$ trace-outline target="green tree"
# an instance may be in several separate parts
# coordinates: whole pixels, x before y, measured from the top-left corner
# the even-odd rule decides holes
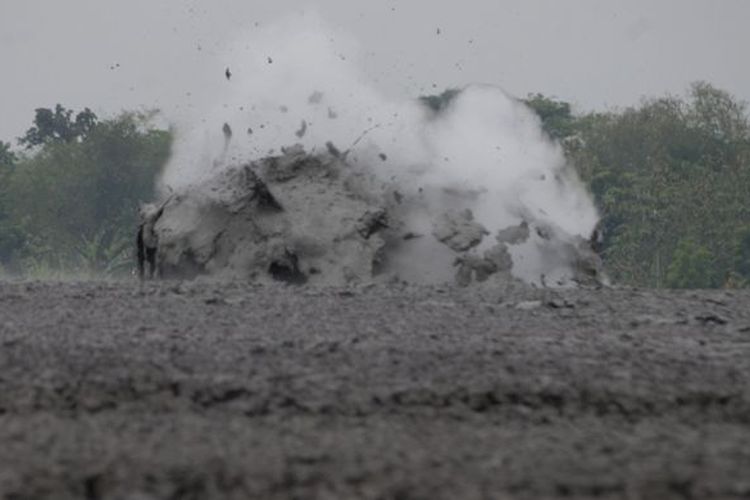
[[[534,94],[530,94],[522,102],[536,113],[542,121],[542,127],[547,134],[554,139],[563,139],[574,134],[576,127],[576,119],[572,113],[571,107],[569,103],[547,97],[539,93]]]
[[[683,239],[677,246],[667,272],[666,285],[672,288],[715,288],[722,284],[721,276],[717,272],[712,260],[711,252],[690,239]]]
[[[11,149],[11,145],[7,143],[0,141],[0,169],[4,170],[12,168],[17,161],[17,157]]]
[[[575,127],[580,146],[566,150],[592,192],[603,216],[606,233],[604,260],[616,281],[643,286],[659,286],[694,283],[722,285],[717,276],[725,276],[735,268],[738,233],[750,218],[750,135],[745,105],[727,93],[704,83],[693,84],[687,98],[669,97],[645,100],[638,107],[577,117]],[[711,268],[705,272],[712,280],[697,281],[690,265],[704,250],[712,257],[704,263]],[[688,248],[687,243],[678,251],[680,241],[690,241],[693,246]],[[690,274],[682,280],[676,275],[683,271]]]
[[[19,140],[19,144],[24,145],[28,149],[53,142],[63,142],[67,143],[82,140],[93,130],[97,123],[97,116],[87,107],[73,118],[73,111],[66,109],[58,103],[54,110],[46,108],[39,108],[35,110],[34,124]]]
[[[0,269],[5,268],[7,264],[21,247],[23,242],[23,237],[21,231],[9,216],[8,189],[9,180],[13,172],[15,165],[18,160],[17,156],[12,151],[9,144],[0,141]]]
[[[23,268],[32,265],[40,268],[111,269],[118,259],[111,249],[94,249],[94,245],[115,247],[126,251],[122,241],[132,242],[139,202],[153,200],[155,181],[170,154],[171,133],[149,126],[148,116],[131,113],[126,113],[113,119],[97,122],[79,141],[47,141],[33,154],[19,160],[8,181],[7,198],[9,215],[14,224],[21,229],[25,240],[18,258]]]
[[[738,275],[746,282],[750,282],[750,226],[748,226],[739,231],[738,232],[738,239],[735,245],[735,259],[733,272]]]

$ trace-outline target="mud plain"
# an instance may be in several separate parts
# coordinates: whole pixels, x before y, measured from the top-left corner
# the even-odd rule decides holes
[[[0,498],[11,500],[39,498],[61,499],[346,498],[390,499],[559,498],[655,499],[750,498],[750,293],[746,291],[651,291],[627,289],[552,291],[513,286],[465,289],[392,285],[322,288],[226,283],[160,282],[0,283]]]

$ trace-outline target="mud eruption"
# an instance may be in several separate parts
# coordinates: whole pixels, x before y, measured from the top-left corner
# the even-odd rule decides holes
[[[260,281],[277,280],[293,283],[341,284],[377,280],[401,280],[414,283],[474,283],[519,278],[529,283],[556,286],[602,282],[601,262],[588,243],[599,217],[573,169],[566,164],[561,148],[543,133],[538,118],[525,106],[496,87],[473,85],[431,101],[415,99],[392,100],[378,93],[357,71],[355,44],[336,41],[346,38],[332,33],[316,18],[288,20],[248,40],[240,37],[221,66],[233,68],[231,82],[221,74],[220,102],[203,106],[195,115],[183,117],[173,157],[162,181],[163,198],[151,212],[160,216],[147,222],[158,239],[158,273],[164,277],[188,277],[202,274]]]
[[[369,282],[375,280],[404,280],[417,283],[438,283],[454,281],[463,286],[492,279],[509,280],[514,266],[512,248],[532,244],[538,252],[547,252],[572,273],[562,277],[554,284],[597,283],[601,277],[600,261],[582,238],[568,235],[542,221],[524,222],[493,234],[474,218],[471,208],[458,208],[473,205],[476,193],[450,191],[442,193],[450,202],[442,212],[434,212],[424,188],[415,195],[401,193],[397,184],[383,181],[366,169],[348,162],[342,155],[329,152],[308,154],[300,144],[283,150],[281,155],[223,169],[202,184],[182,189],[152,212],[157,218],[151,222],[158,240],[157,260],[161,277],[188,278],[203,274],[262,282],[274,280],[292,283],[343,284]],[[434,214],[428,230],[423,233],[425,218]]]

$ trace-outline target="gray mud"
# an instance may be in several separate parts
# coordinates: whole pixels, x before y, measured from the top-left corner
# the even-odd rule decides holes
[[[685,499],[750,498],[750,292],[661,292],[630,290],[545,291],[520,288],[456,288],[375,286],[324,288],[166,281],[138,283],[0,284],[0,497],[4,499],[81,499],[330,498],[417,499],[532,498]]]
[[[516,277],[530,283],[566,286],[607,283],[600,257],[592,250],[591,242],[578,234],[568,234],[540,213],[517,214],[517,222],[494,235],[475,218],[471,209],[486,192],[415,185],[411,182],[398,182],[396,175],[386,182],[373,169],[348,161],[346,155],[329,144],[329,152],[307,153],[300,144],[283,149],[281,154],[240,165],[216,163],[199,182],[178,189],[156,203],[143,206],[138,239],[155,254],[155,276],[170,279],[186,279],[201,275],[262,283],[278,282],[332,286],[401,281],[430,285],[450,283],[466,286],[490,281],[501,284]]]

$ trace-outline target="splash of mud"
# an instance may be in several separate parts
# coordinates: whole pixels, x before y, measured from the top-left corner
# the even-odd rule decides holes
[[[471,207],[476,193],[442,188],[443,210],[436,210],[433,201],[438,192],[402,191],[397,183],[385,181],[368,169],[350,162],[333,145],[326,151],[309,155],[300,144],[281,150],[283,154],[225,168],[203,182],[177,191],[152,212],[157,219],[149,221],[157,242],[158,275],[164,278],[190,278],[200,275],[264,282],[276,281],[330,285],[399,280],[414,283],[456,283],[463,286],[495,280],[512,280],[515,268],[524,268],[524,255],[533,250],[546,259],[546,275],[535,276],[544,284],[562,286],[578,283],[598,283],[602,279],[601,262],[585,240],[541,220],[529,220],[493,233],[475,219]]]
[[[562,148],[543,133],[539,118],[518,100],[493,85],[472,85],[432,98],[386,97],[363,76],[355,40],[331,30],[316,16],[287,19],[258,32],[240,35],[227,51],[216,77],[223,87],[205,93],[205,101],[178,125],[174,153],[159,185],[163,194],[172,193],[155,228],[158,234],[160,267],[162,276],[205,274],[296,282],[344,283],[377,279],[399,279],[416,283],[472,283],[512,276],[532,284],[554,286],[601,279],[601,263],[587,242],[598,221],[597,210],[573,169],[566,163]],[[231,67],[232,78],[228,80],[223,69]]]

